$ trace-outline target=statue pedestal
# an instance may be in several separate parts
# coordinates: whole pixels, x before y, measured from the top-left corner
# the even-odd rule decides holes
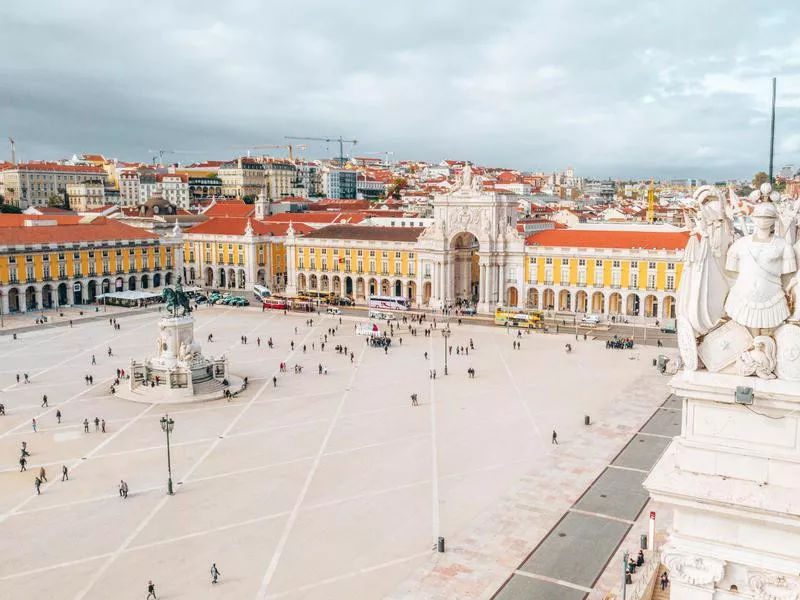
[[[226,356],[216,358],[203,355],[199,344],[193,338],[194,318],[190,315],[164,317],[159,322],[159,333],[156,340],[155,355],[140,362],[131,359],[128,386],[120,386],[117,391],[118,395],[130,400],[151,403],[183,403],[216,399],[224,396],[226,391],[237,392],[242,388],[242,379],[230,374]]]
[[[800,385],[792,382],[697,371],[678,373],[671,382],[672,391],[684,400],[682,430],[653,469],[644,484],[653,498],[674,507],[674,522],[669,541],[663,548],[662,561],[670,570],[672,600],[700,600],[744,598],[800,599],[800,429]],[[738,385],[754,389],[754,403],[749,406],[737,404],[733,396]]]

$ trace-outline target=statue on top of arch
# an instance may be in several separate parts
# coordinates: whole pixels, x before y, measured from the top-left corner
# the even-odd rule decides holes
[[[479,192],[482,191],[481,178],[476,176],[473,171],[471,162],[467,161],[462,169],[460,180],[457,181],[453,191],[468,191],[470,190]]]
[[[781,196],[768,182],[744,199],[738,198],[731,187],[726,195],[713,186],[702,186],[695,192],[692,205],[686,209],[686,216],[691,221],[692,231],[686,247],[677,304],[677,328],[679,349],[685,370],[705,369],[716,372],[800,381],[800,245],[797,233],[800,202]]]

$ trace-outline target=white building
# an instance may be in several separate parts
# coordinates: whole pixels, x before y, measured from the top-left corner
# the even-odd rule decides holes
[[[161,174],[157,175],[156,188],[160,190],[163,198],[170,202],[170,204],[184,209],[188,209],[190,204],[189,181],[188,174],[181,174],[176,173],[172,174]]]

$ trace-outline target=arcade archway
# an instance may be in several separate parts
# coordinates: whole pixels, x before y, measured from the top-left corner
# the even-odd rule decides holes
[[[478,240],[475,235],[468,232],[463,232],[454,236],[450,242],[453,288],[449,292],[450,300],[454,302],[459,301],[477,302],[479,293],[480,281],[480,270],[478,253],[480,248]]]

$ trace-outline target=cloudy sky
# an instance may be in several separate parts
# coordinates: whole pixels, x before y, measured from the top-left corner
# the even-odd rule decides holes
[[[482,1],[433,0],[373,1],[163,0],[159,1],[5,0],[0,4],[0,137],[14,136],[21,159],[47,159],[92,152],[127,160],[150,160],[149,148],[194,151],[171,157],[182,162],[232,156],[234,146],[284,143],[284,136],[344,136],[360,140],[354,153],[393,151],[394,158],[469,159],[480,164],[546,172],[572,165],[579,174],[600,177],[748,177],[768,163],[770,77],[778,76],[777,165],[800,164],[800,13],[794,0],[624,0]],[[334,156],[335,147],[313,144],[307,156]],[[10,158],[8,143],[1,144],[0,159]]]

